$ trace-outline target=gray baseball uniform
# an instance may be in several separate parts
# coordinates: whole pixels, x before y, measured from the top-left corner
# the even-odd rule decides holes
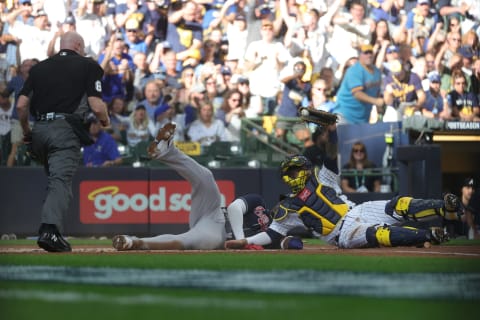
[[[225,225],[225,218],[221,208],[221,197],[218,187],[211,171],[198,163],[179,150],[171,143],[165,154],[160,155],[157,159],[166,164],[184,178],[190,182],[192,188],[191,195],[191,211],[189,215],[189,224],[190,230],[182,234],[174,235],[168,234],[164,234],[153,237],[141,239],[146,247],[152,246],[153,247],[157,244],[168,243],[174,241],[178,241],[182,243],[184,249],[191,250],[202,250],[223,249],[224,242],[226,238]]]

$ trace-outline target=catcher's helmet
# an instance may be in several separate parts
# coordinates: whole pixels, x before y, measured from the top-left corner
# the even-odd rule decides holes
[[[296,194],[305,188],[306,181],[310,176],[312,172],[313,166],[309,159],[302,155],[294,155],[286,158],[281,164],[281,175],[282,179],[291,189],[292,193]]]

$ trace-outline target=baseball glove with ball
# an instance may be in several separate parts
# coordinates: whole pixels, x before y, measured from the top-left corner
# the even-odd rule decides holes
[[[322,126],[328,126],[336,123],[338,119],[337,115],[332,113],[320,110],[317,110],[309,108],[301,108],[300,107],[299,112],[300,117],[303,121],[313,123]]]

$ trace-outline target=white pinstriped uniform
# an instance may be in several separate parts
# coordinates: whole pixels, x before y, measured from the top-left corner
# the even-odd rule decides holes
[[[343,219],[339,221],[333,230],[327,236],[320,236],[321,239],[333,245],[336,245],[342,248],[358,248],[365,247],[368,243],[366,239],[366,229],[375,225],[394,224],[399,221],[385,213],[385,206],[388,200],[371,201],[356,205],[345,196],[341,192],[339,184],[339,176],[323,166],[318,175],[319,179],[322,184],[333,188],[341,199],[349,205],[350,209]],[[303,223],[297,213],[289,213],[286,217],[281,220],[274,220],[270,226],[271,229],[285,236],[288,231],[298,226],[302,226]]]

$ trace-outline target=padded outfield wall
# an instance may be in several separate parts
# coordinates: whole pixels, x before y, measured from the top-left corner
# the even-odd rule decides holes
[[[179,233],[188,230],[188,216],[190,201],[190,184],[169,168],[132,168],[128,167],[106,168],[90,168],[80,167],[74,178],[73,185],[74,198],[68,215],[64,220],[64,234],[75,236],[109,236],[120,233],[143,235],[153,235],[165,233]],[[19,167],[17,168],[0,168],[0,234],[14,233],[18,236],[36,235],[40,222],[40,211],[46,192],[46,177],[41,167]],[[212,170],[222,195],[223,204],[227,204],[239,195],[251,192],[263,194],[269,207],[276,203],[279,194],[287,192],[286,186],[281,182],[277,169],[266,168],[264,169],[216,169]],[[370,193],[366,194],[351,195],[352,200],[359,202],[376,199],[389,199],[393,194]]]

